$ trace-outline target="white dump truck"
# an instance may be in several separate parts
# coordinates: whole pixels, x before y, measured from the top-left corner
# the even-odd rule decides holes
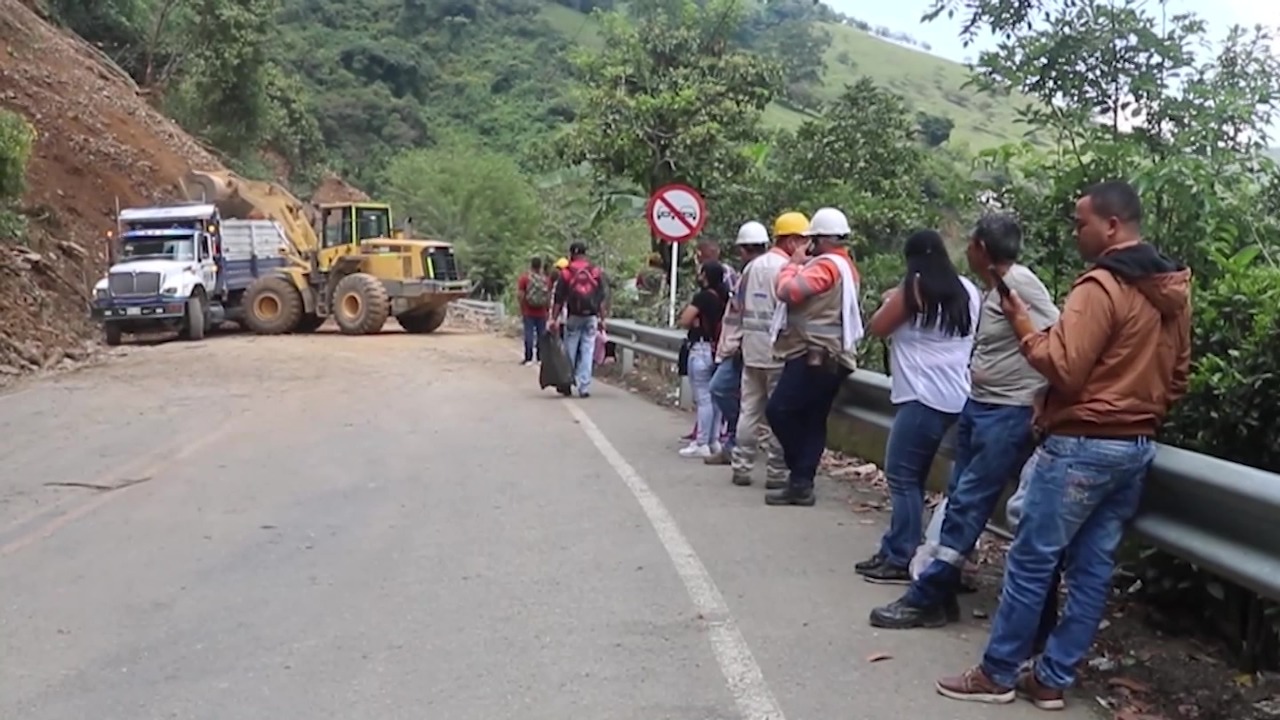
[[[243,316],[241,301],[245,290],[256,278],[284,266],[287,240],[279,224],[269,220],[223,220],[213,204],[186,204],[169,206],[122,209],[119,216],[119,237],[112,237],[111,264],[107,275],[95,284],[91,317],[102,322],[107,345],[119,345],[124,333],[176,330],[183,339],[201,340],[207,329],[225,321],[237,321]]]

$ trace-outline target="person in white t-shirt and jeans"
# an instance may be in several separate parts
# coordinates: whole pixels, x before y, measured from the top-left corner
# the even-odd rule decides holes
[[[905,243],[906,276],[900,285],[886,293],[883,302],[868,324],[868,334],[890,339],[891,402],[898,407],[886,446],[884,469],[892,502],[891,521],[877,552],[868,560],[854,567],[870,583],[909,584],[909,566],[923,533],[924,488],[934,457],[946,432],[957,420],[970,394],[969,364],[982,301],[976,285],[958,273],[947,252],[943,238],[935,230],[921,230],[912,234]]]

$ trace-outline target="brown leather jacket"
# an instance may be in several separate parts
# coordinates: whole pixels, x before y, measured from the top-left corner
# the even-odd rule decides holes
[[[1028,362],[1048,380],[1049,387],[1036,407],[1036,428],[1047,434],[1115,438],[1154,436],[1172,405],[1186,392],[1190,360],[1190,270],[1160,253],[1152,246],[1144,242],[1113,248],[1098,259],[1095,266],[1076,278],[1059,321],[1048,329],[1022,338],[1021,349]]]

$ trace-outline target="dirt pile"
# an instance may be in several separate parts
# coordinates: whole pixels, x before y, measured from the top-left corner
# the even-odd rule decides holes
[[[0,384],[9,376],[86,354],[96,330],[85,320],[90,288],[105,266],[104,232],[112,227],[116,203],[125,206],[177,200],[177,182],[189,168],[222,169],[222,163],[173,122],[152,108],[134,82],[87,42],[52,25],[20,0],[0,0],[0,106],[24,116],[38,133],[27,175],[28,189],[22,205],[31,229],[21,247],[12,238],[0,238]]]

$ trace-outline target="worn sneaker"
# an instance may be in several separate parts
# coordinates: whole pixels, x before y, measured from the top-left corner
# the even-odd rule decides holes
[[[682,457],[691,458],[709,458],[713,453],[711,446],[694,443],[691,444],[680,450],[679,453]]]
[[[1015,690],[1017,695],[1028,700],[1041,710],[1054,711],[1065,709],[1065,699],[1063,690],[1050,688],[1042,684],[1034,674],[1034,664],[1024,672],[1019,675]]]
[[[722,447],[720,451],[704,459],[704,465],[724,466],[731,465],[731,460],[728,453]]]
[[[974,666],[961,675],[941,678],[935,684],[936,691],[945,697],[955,700],[993,704],[1008,704],[1016,699],[1015,689],[999,686],[987,676],[980,666]]]

